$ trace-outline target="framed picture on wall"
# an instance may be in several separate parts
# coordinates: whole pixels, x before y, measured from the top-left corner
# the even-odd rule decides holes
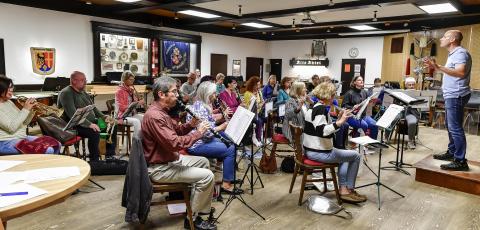
[[[163,71],[169,72],[173,74],[186,74],[189,72],[190,64],[190,44],[185,42],[179,42],[175,41],[163,40],[162,45],[162,53],[163,67]]]
[[[241,60],[233,60],[232,71],[232,76],[241,76]]]

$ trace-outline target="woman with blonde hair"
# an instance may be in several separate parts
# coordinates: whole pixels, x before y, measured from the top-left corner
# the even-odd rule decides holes
[[[282,132],[285,137],[290,141],[292,141],[292,136],[291,131],[289,127],[289,122],[291,122],[295,125],[303,127],[304,125],[304,113],[307,108],[306,102],[308,103],[306,95],[307,91],[305,83],[299,81],[295,81],[292,85],[290,92],[290,98],[286,101],[285,106],[285,115],[282,128]]]
[[[204,134],[203,138],[195,142],[192,146],[188,148],[188,153],[195,156],[201,156],[209,158],[216,158],[219,160],[223,161],[223,178],[222,191],[228,193],[239,192],[237,191],[233,191],[233,187],[232,182],[234,178],[235,147],[234,144],[228,147],[211,133],[209,130]],[[212,111],[212,104],[216,98],[216,84],[209,81],[207,81],[200,84],[197,89],[194,103],[190,106],[189,106],[193,113],[199,116],[200,120],[207,122],[215,131],[220,132],[225,130],[229,122],[225,122],[217,126],[215,125],[217,121],[214,117]],[[193,117],[189,114],[186,118],[188,123]],[[195,128],[192,132],[196,130]]]
[[[216,76],[216,85],[217,89],[216,87],[217,94],[218,94],[222,93],[225,89],[225,84],[224,86],[223,82],[225,78],[225,75],[222,73],[218,73]]]
[[[346,202],[357,203],[366,201],[366,197],[357,193],[354,189],[360,162],[360,156],[355,150],[347,150],[334,148],[333,143],[333,135],[352,115],[350,110],[342,110],[339,114],[337,121],[333,122],[328,114],[327,106],[331,106],[336,92],[336,88],[332,83],[324,82],[315,87],[313,94],[320,99],[313,107],[305,112],[305,119],[303,139],[303,145],[305,150],[305,154],[308,159],[324,163],[339,163],[338,175],[340,195],[342,200]]]
[[[269,99],[278,95],[278,92],[277,87],[278,87],[276,75],[272,75],[274,74],[270,75],[267,81],[267,82],[262,91],[264,101],[265,100]]]

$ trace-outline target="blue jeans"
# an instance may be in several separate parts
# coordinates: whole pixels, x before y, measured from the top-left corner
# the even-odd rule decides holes
[[[23,139],[12,139],[10,140],[0,141],[0,155],[6,155],[21,154],[15,147],[17,143],[21,141]],[[52,147],[48,147],[45,153],[48,154],[53,154],[55,153],[53,148]],[[39,137],[33,136],[27,136],[25,139],[28,141],[32,141]]]
[[[464,160],[466,153],[466,140],[465,133],[463,128],[464,108],[470,98],[471,94],[462,97],[456,98],[446,98],[445,101],[446,125],[448,132],[449,140],[448,149],[449,153],[453,154],[455,159],[460,160]]]
[[[211,142],[205,143],[194,148],[189,148],[188,150],[189,154],[196,156],[202,156],[208,158],[216,158],[219,160],[223,160],[223,181],[230,182],[234,179],[235,158],[236,150],[234,144],[227,148],[225,144],[221,142],[218,138],[214,138]]]
[[[351,127],[355,129],[362,128],[362,130],[366,133],[369,128],[370,132],[369,136],[373,139],[377,139],[378,132],[378,128],[376,125],[376,121],[372,118],[370,116],[366,116],[360,120],[355,119],[354,117],[350,117],[347,121],[347,122]]]
[[[307,150],[305,153],[308,159],[320,162],[327,163],[339,163],[338,175],[339,185],[341,186],[345,186],[349,189],[355,189],[355,183],[359,167],[361,157],[356,151],[352,150],[348,150],[338,149],[334,148],[331,152],[327,153],[311,151]]]

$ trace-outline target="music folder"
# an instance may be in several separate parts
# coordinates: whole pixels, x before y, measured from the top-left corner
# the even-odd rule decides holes
[[[82,122],[86,119],[86,116],[96,107],[93,105],[89,105],[87,106],[82,108],[78,108],[70,120],[67,124],[63,129],[63,131],[69,130],[70,129]]]

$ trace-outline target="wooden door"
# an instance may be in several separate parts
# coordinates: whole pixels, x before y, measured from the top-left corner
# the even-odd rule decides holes
[[[272,75],[273,74],[277,76],[277,80],[282,78],[282,59],[270,59],[270,73],[268,74]]]
[[[225,75],[226,77],[227,73],[227,64],[228,56],[225,54],[219,54],[211,53],[211,59],[210,74],[214,79],[218,73],[221,73]]]
[[[359,75],[363,77],[365,80],[365,65],[366,59],[342,59],[341,74],[342,90],[341,95],[342,95],[350,89],[350,82],[352,81],[353,77]]]
[[[262,83],[263,81],[263,58],[247,57],[246,60],[246,80],[253,76],[257,76],[260,77]]]

